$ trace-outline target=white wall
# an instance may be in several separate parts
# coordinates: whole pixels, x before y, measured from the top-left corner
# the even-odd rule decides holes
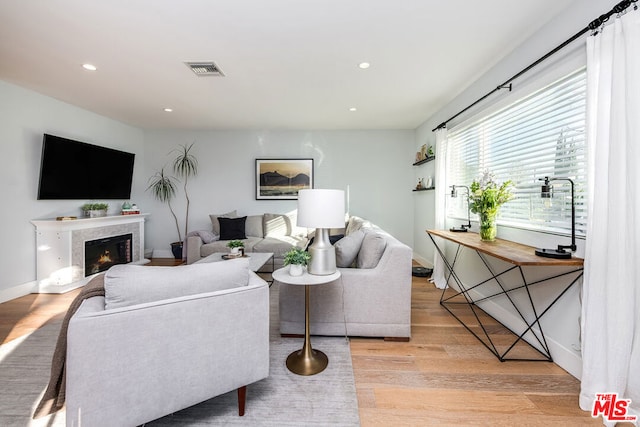
[[[29,293],[35,284],[36,268],[35,228],[29,220],[48,218],[64,215],[81,215],[80,206],[87,201],[37,201],[37,193],[43,132],[135,153],[136,157],[132,195],[137,197],[144,189],[145,179],[142,174],[143,150],[143,133],[137,129],[5,82],[0,81],[0,179],[2,191],[3,207],[0,213],[3,243],[0,247],[0,302]],[[102,165],[96,165],[96,172],[109,175]],[[115,210],[123,201],[108,201]]]
[[[175,131],[144,131],[8,83],[0,81],[0,174],[5,209],[1,211],[2,236],[5,242],[0,253],[0,303],[26,294],[35,289],[36,271],[35,229],[29,220],[68,215],[81,215],[80,208],[87,200],[54,201],[37,201],[37,193],[43,132],[135,153],[136,159],[131,200],[139,205],[144,212],[151,214],[145,227],[145,247],[158,249],[154,256],[170,256],[169,243],[176,240],[175,228],[166,206],[157,202],[145,191],[150,176],[170,158],[166,155],[180,144],[195,142],[194,152],[200,160],[200,172],[190,186],[192,205],[190,229],[210,229],[208,215],[235,209],[241,214],[268,212],[284,212],[295,209],[295,201],[255,201],[255,158],[302,157],[315,159],[315,188],[350,188],[351,212],[372,220],[411,246],[413,242],[413,199],[410,192],[413,178],[409,165],[413,155],[414,130],[382,131],[233,131],[197,132]],[[109,201],[113,214],[118,213],[122,200]],[[183,218],[184,206],[181,199],[175,205]],[[100,165],[96,165],[98,173],[105,173]]]
[[[426,120],[416,131],[416,152],[421,144],[435,145],[435,137],[431,130],[509,78],[576,33],[597,17],[609,11],[619,1],[607,0],[592,0],[588,2],[576,0],[573,4],[549,23],[517,49],[507,56],[488,72],[465,89],[441,110]],[[579,286],[574,286],[543,319],[543,327],[551,343],[553,357],[558,364],[578,378],[581,373],[581,360],[579,350],[579,327],[578,318],[580,314]],[[433,218],[425,214],[433,203],[433,197],[416,198],[415,211],[415,231],[414,250],[418,259],[433,260],[434,247],[424,233],[424,229],[433,227]],[[554,247],[561,241],[566,244],[568,238],[498,226],[498,237],[538,247]],[[473,282],[484,268],[477,259],[469,258],[460,274]],[[504,91],[494,95],[487,101],[456,121],[460,122],[497,101],[508,92]],[[493,307],[492,313],[503,316],[507,324],[513,324],[508,318],[512,313],[502,312],[501,305]],[[584,49],[585,36],[578,40],[566,52]],[[537,298],[538,303],[546,300],[552,291],[547,289],[541,291]],[[567,53],[560,53],[540,68],[553,67],[553,62]],[[584,241],[579,239],[577,256],[584,256]],[[557,289],[561,286],[561,282],[557,281],[545,286]],[[447,227],[458,224],[460,220],[448,219]],[[415,176],[423,176],[419,172],[415,172]],[[453,249],[449,244],[448,251]]]
[[[267,212],[280,213],[296,209],[296,201],[275,201],[255,200],[255,158],[314,158],[314,188],[329,188],[346,189],[349,185],[351,213],[369,219],[409,245],[413,245],[413,200],[412,195],[413,175],[409,166],[413,158],[414,130],[392,131],[207,131],[197,132],[175,131],[145,131],[145,176],[149,177],[165,163],[169,164],[172,157],[166,154],[181,144],[195,143],[193,151],[199,159],[199,175],[190,182],[189,190],[191,197],[190,230],[210,229],[209,214],[237,210],[241,216]],[[175,226],[166,206],[152,199],[147,192],[142,198],[135,200],[143,211],[153,212],[147,224],[147,248],[154,248],[154,256],[170,257],[169,243],[178,239]],[[184,218],[184,202],[181,194],[175,203],[180,218]]]

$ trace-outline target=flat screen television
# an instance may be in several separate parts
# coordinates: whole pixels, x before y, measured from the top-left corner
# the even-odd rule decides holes
[[[80,200],[121,199],[125,200],[130,198],[135,154],[81,142],[44,133],[43,141],[38,196],[38,200]]]

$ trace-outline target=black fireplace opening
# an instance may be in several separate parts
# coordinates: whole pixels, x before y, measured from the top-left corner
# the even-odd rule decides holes
[[[85,277],[107,270],[113,265],[130,263],[132,260],[132,233],[128,234],[97,239],[85,242]]]

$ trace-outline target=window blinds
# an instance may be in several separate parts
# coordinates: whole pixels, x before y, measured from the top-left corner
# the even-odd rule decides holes
[[[469,185],[485,170],[491,171],[499,183],[509,179],[515,183],[514,199],[501,207],[498,222],[523,228],[553,232],[564,233],[571,230],[571,203],[569,183],[564,181],[553,182],[553,197],[547,200],[540,197],[540,179],[546,176],[571,178],[575,184],[576,232],[583,235],[586,229],[586,148],[585,133],[586,111],[586,70],[582,68],[492,114],[471,123],[452,129],[448,135],[449,163],[447,167],[447,185]],[[463,196],[449,201],[447,212],[450,217],[466,218],[467,206]]]

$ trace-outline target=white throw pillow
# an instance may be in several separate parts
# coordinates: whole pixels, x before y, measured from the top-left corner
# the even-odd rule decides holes
[[[105,274],[104,284],[105,288],[105,308],[109,309],[202,293],[218,291],[247,285],[249,281],[249,258],[240,258],[232,260],[173,267],[130,265],[117,265],[110,268]]]
[[[376,267],[384,252],[386,245],[386,241],[383,235],[371,230],[365,230],[364,238],[359,252],[357,258],[356,264],[357,268],[367,269]]]
[[[273,214],[267,213],[263,215],[264,221],[264,237],[278,237],[289,236],[291,235],[292,227],[291,219],[287,216],[282,214]]]
[[[365,234],[362,230],[357,230],[339,240],[334,244],[336,255],[336,263],[337,267],[352,267],[357,257],[362,245]]]
[[[362,218],[355,216],[351,216],[346,226],[345,235],[348,235],[358,230],[363,229],[368,229],[372,228],[371,222]]]

